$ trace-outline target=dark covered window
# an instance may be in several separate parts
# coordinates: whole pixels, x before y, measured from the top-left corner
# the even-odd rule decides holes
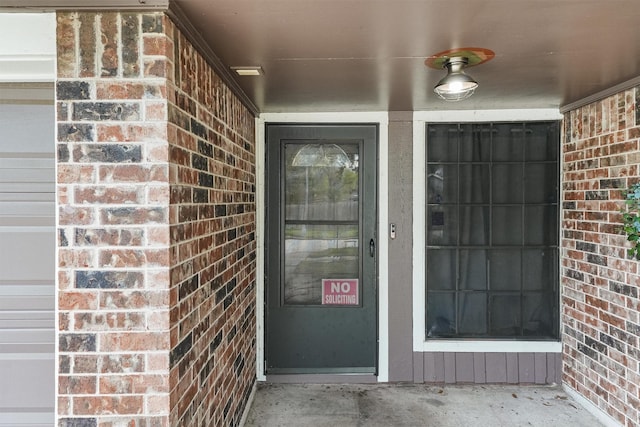
[[[462,124],[456,123],[427,124],[426,137],[426,199],[427,203],[426,294],[426,338],[488,338],[557,339],[559,314],[558,273],[559,124],[556,120],[547,122]]]

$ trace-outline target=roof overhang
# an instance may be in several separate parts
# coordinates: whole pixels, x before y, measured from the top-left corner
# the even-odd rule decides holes
[[[67,9],[78,10],[83,10],[98,9],[105,10],[109,9],[132,10],[150,9],[154,10],[163,9],[167,9],[169,5],[169,0],[0,0],[0,9],[12,8],[31,9],[38,11],[49,10],[63,10]]]

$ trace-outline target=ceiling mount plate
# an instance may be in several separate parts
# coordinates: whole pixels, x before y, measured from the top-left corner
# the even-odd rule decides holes
[[[455,57],[465,57],[468,61],[467,67],[478,65],[488,61],[494,58],[495,54],[493,51],[485,48],[473,47],[464,47],[462,48],[456,48],[447,50],[428,57],[425,61],[425,65],[431,68],[438,69],[442,69],[446,60]]]

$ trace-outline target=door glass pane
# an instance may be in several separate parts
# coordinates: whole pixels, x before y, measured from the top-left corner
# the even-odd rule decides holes
[[[556,293],[525,293],[523,300],[523,319],[524,317],[523,331],[524,335],[531,336],[547,336],[551,335],[554,329],[553,321],[554,317],[552,314],[558,305],[553,301],[556,297]]]
[[[437,124],[433,125],[429,125],[427,129],[427,154],[431,162],[453,162],[457,161],[458,157],[457,153],[458,149],[458,142],[459,134],[457,125],[443,124]]]
[[[485,250],[460,250],[460,264],[459,268],[460,286],[460,290],[487,290],[487,285],[486,281],[487,277],[487,259]]]
[[[486,315],[487,310],[486,293],[482,292],[476,292],[472,293],[459,293],[459,326],[458,333],[461,335],[479,335],[486,334],[487,330],[486,323],[487,316]]]
[[[455,203],[457,199],[458,179],[458,167],[454,165],[430,165],[427,169],[428,203],[438,204],[443,203]]]
[[[494,164],[492,170],[492,179],[493,203],[522,203],[523,197],[522,164]]]
[[[523,251],[523,288],[526,290],[552,290],[557,276],[556,270],[557,260],[557,250],[550,248],[543,249],[528,249]]]
[[[427,337],[445,337],[454,335],[456,330],[455,313],[455,292],[449,292],[443,293],[437,292],[428,292],[427,301]]]
[[[427,228],[428,232],[427,239],[429,245],[438,246],[447,246],[457,244],[457,232],[458,226],[457,207],[453,206],[428,206],[427,211]]]
[[[493,207],[492,226],[492,241],[493,245],[521,245],[522,241],[522,207]]]
[[[460,165],[460,182],[459,189],[460,195],[459,199],[460,203],[474,203],[487,204],[490,202],[489,175],[489,165],[475,164],[471,165]]]
[[[490,277],[490,288],[492,291],[497,290],[520,291],[521,287],[521,257],[520,250],[514,249],[506,250],[491,250]]]
[[[502,123],[492,125],[492,159],[494,162],[499,161],[523,161],[523,128],[522,124],[512,123]]]
[[[493,295],[491,298],[491,313],[490,317],[491,321],[490,334],[494,336],[516,336],[520,335],[521,324],[520,299],[520,295]]]
[[[557,163],[534,163],[525,165],[525,185],[524,189],[525,195],[525,203],[557,203]]]
[[[491,140],[491,125],[462,124],[464,125],[460,125],[461,132],[460,147],[460,162],[486,162],[490,160]]]
[[[555,161],[557,158],[559,143],[559,135],[558,137],[559,127],[557,122],[544,122],[542,123],[528,123],[525,125],[526,131],[525,156],[526,160],[531,161]]]
[[[358,219],[358,196],[359,192],[358,149],[358,144],[314,143],[305,144],[297,143],[287,143],[285,147],[285,220],[350,220],[354,221]]]
[[[456,250],[427,250],[427,286],[429,290],[454,290],[456,283]]]
[[[553,205],[548,206],[537,206],[525,207],[525,244],[530,245],[550,245],[557,240],[557,207]]]
[[[298,304],[309,305],[321,303],[322,289],[322,279],[355,279],[359,277],[358,225],[285,225],[284,284],[284,304]]]
[[[460,230],[460,245],[487,245],[489,242],[489,207],[464,207],[460,209],[460,215],[461,215],[459,228]]]

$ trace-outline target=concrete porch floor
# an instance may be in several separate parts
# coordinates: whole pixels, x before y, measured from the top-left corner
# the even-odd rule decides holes
[[[572,426],[589,427],[602,425],[596,418],[572,399],[558,386],[465,385],[461,386],[403,385],[342,385],[294,384],[264,384],[259,384],[244,426],[296,426],[331,427],[354,426],[474,426],[522,426],[567,427]]]

